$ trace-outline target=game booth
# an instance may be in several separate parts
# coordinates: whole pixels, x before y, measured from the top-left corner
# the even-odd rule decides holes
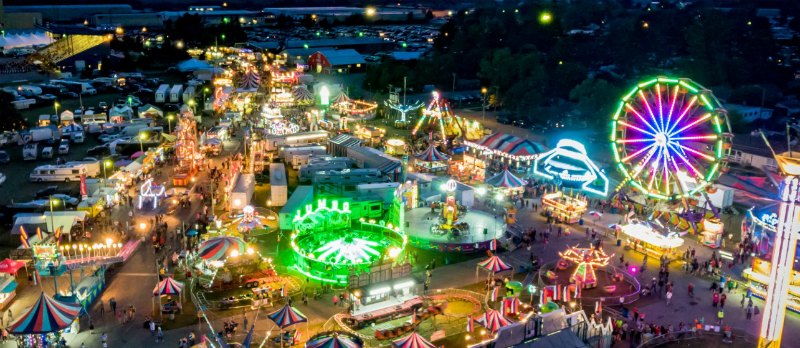
[[[581,222],[583,214],[587,211],[587,202],[584,197],[568,195],[561,191],[557,191],[550,193],[545,193],[541,199],[543,214],[568,224],[573,224]]]

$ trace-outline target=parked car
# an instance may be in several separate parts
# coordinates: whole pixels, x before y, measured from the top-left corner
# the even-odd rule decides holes
[[[69,98],[79,98],[79,94],[75,92],[67,92],[62,94],[62,97]]]
[[[97,157],[101,157],[106,156],[111,154],[111,150],[108,146],[102,145],[91,148],[87,151],[87,155],[90,156]]]
[[[67,195],[65,194],[57,193],[49,196],[51,198],[55,200],[59,200],[63,201],[65,205],[72,206],[76,206],[78,205],[80,201],[78,198]]]
[[[115,134],[104,134],[102,135],[98,138],[100,142],[105,143],[107,143],[113,141],[122,137],[122,134],[117,133]]]
[[[58,186],[52,185],[54,186],[49,186],[36,192],[35,194],[35,198],[38,199],[44,198],[57,193],[58,191]]]
[[[6,180],[6,176],[4,174],[0,173],[0,185],[2,185]]]
[[[59,146],[58,149],[58,154],[65,155],[69,153],[70,146],[69,141],[63,140]]]
[[[0,151],[0,163],[10,163],[11,160],[10,157],[6,151]]]
[[[99,102],[97,107],[104,111],[102,112],[107,112],[108,110],[108,103],[106,102]]]

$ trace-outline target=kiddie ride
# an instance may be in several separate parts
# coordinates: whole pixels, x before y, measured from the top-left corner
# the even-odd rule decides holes
[[[464,207],[457,204],[454,196],[448,196],[443,205],[439,203],[442,207],[441,223],[432,225],[431,230],[432,234],[441,235],[449,234],[450,237],[456,239],[460,237],[463,231],[469,231],[469,224],[465,222],[458,222],[458,219],[467,211]]]

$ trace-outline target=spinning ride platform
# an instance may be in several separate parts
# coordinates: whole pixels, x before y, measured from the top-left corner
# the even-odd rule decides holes
[[[464,213],[452,224],[453,230],[442,229],[441,210],[437,210],[432,214],[430,208],[415,208],[404,213],[407,226],[406,232],[412,245],[420,248],[451,252],[475,252],[489,249],[490,243],[494,240],[502,236],[506,226],[501,217],[496,217],[491,213],[475,210],[471,210]]]

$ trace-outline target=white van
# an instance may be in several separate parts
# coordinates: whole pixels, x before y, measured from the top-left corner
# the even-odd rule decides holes
[[[69,147],[70,149],[69,142],[67,141],[62,141],[58,148],[58,153],[61,155],[65,155],[69,153]]]
[[[76,165],[43,165],[35,168],[29,176],[29,180],[35,182],[58,181],[68,182],[73,181],[79,181],[82,174],[86,175],[86,170],[84,167]]]
[[[44,147],[42,150],[42,152],[41,157],[45,159],[49,159],[53,157],[53,148],[51,147]]]

